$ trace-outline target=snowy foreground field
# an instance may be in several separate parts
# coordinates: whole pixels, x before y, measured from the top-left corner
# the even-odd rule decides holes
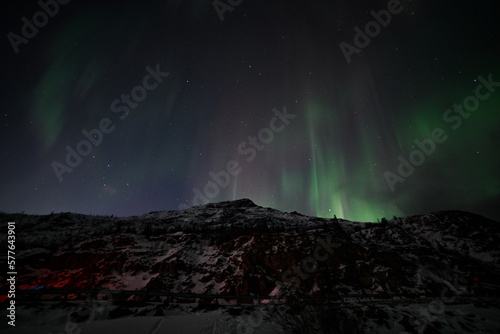
[[[306,333],[462,333],[500,333],[499,319],[500,307],[468,304],[445,305],[441,310],[435,302],[426,304],[363,306],[344,309],[340,311],[345,318],[328,328],[328,324],[320,324],[321,320],[328,316],[339,320],[335,315],[336,310],[330,310],[329,314],[315,314],[287,315],[284,306],[277,310],[268,305],[221,308],[209,311],[197,310],[196,304],[177,306],[173,309],[152,305],[120,310],[131,314],[113,319],[103,319],[98,308],[95,309],[96,319],[79,319],[81,322],[73,322],[70,318],[79,312],[83,314],[81,306],[73,305],[64,308],[57,304],[26,307],[19,308],[17,328],[7,328],[2,324],[1,333],[38,334],[80,333],[85,334],[135,333],[139,334],[182,333],[216,334],[237,333],[293,333],[294,329]]]

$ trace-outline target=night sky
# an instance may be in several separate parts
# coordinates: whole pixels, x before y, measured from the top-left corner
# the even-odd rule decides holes
[[[61,1],[57,9],[52,5],[47,7],[53,16],[37,13],[44,9],[34,0],[3,9],[1,54],[0,211],[44,214],[65,211],[126,216],[226,200],[249,198],[259,205],[311,215],[366,221],[453,209],[469,211],[500,220],[500,187],[499,130],[500,81],[498,8],[495,2],[415,1],[295,1],[222,0],[217,3],[219,14],[212,1]],[[33,18],[39,24],[38,31],[29,30]]]

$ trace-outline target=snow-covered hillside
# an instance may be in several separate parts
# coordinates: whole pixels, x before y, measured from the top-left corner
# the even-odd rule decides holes
[[[494,316],[500,293],[500,223],[470,213],[450,211],[396,219],[379,223],[360,223],[337,219],[322,219],[260,207],[247,199],[195,207],[180,211],[154,212],[145,215],[125,218],[90,216],[67,213],[38,216],[18,214],[0,215],[3,230],[8,221],[16,221],[17,255],[16,260],[18,268],[17,289],[43,292],[18,297],[19,311],[29,316],[33,325],[44,311],[36,312],[33,308],[33,299],[50,298],[54,288],[63,290],[70,301],[55,307],[63,314],[72,314],[78,310],[79,290],[109,291],[113,313],[98,319],[74,321],[95,334],[97,323],[104,328],[112,321],[133,326],[133,321],[124,318],[141,315],[151,328],[144,333],[162,332],[173,326],[171,321],[157,323],[155,316],[179,316],[190,324],[197,323],[208,333],[241,332],[243,327],[259,332],[290,331],[293,325],[285,325],[291,318],[297,327],[302,315],[308,324],[329,322],[321,317],[306,318],[308,314],[321,314],[325,307],[342,315],[334,323],[357,324],[361,331],[391,332],[429,330],[457,332],[500,332],[500,327]],[[189,305],[193,303],[227,305],[244,304],[210,311],[193,306],[183,313],[171,305]],[[65,322],[58,318],[52,322],[42,321],[44,327],[55,328]],[[232,319],[237,322],[228,327],[218,326],[216,319]],[[242,308],[241,314],[228,314],[233,307]],[[244,307],[260,302],[264,304],[248,311]],[[253,326],[255,314],[260,315],[260,326]],[[0,283],[2,291],[6,291],[6,278],[2,277]],[[340,331],[340,327],[330,323],[328,329]],[[130,310],[131,303],[143,303],[134,310]],[[462,312],[476,312],[469,320]],[[484,317],[480,328],[473,324]],[[288,311],[280,311],[280,307],[289,307]],[[306,310],[304,305],[310,305],[314,309]],[[45,310],[46,304],[35,306]],[[3,252],[0,261],[7,261]],[[29,322],[19,319],[18,325]],[[143,294],[129,292],[139,289]],[[316,331],[324,332],[323,326]],[[271,302],[280,304],[271,307]]]

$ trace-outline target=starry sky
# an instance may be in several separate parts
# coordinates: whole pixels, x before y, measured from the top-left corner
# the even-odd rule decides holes
[[[35,1],[13,4],[3,11],[2,28],[0,166],[0,211],[44,214],[64,211],[125,216],[163,210],[175,210],[196,204],[248,198],[263,206],[310,215],[365,221],[454,209],[469,211],[499,220],[500,187],[499,132],[500,79],[498,10],[494,0],[477,3],[469,1],[386,1],[314,0],[308,1],[262,0],[61,1],[56,9],[52,1],[44,0],[51,15],[43,14],[41,5]]]

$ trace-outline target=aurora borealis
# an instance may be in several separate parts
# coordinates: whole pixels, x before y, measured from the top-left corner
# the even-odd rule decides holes
[[[249,198],[259,205],[311,215],[366,221],[453,209],[469,211],[500,220],[497,207],[500,202],[499,115],[500,87],[481,90],[492,93],[455,127],[442,116],[474,93],[482,77],[500,83],[499,44],[496,3],[461,2],[401,1],[401,9],[348,64],[340,46],[342,42],[354,45],[356,31],[375,19],[371,13],[387,9],[389,1],[219,1],[233,8],[224,12],[222,22],[212,1],[72,1],[59,3],[58,12],[15,52],[7,35],[11,32],[22,36],[23,17],[30,19],[42,8],[35,0],[28,4],[11,4],[3,24],[2,103],[0,210],[8,212],[45,213],[66,211],[124,216],[163,210],[176,210],[182,205],[192,205],[195,190],[217,185],[211,174],[239,167],[210,201]],[[383,173],[397,173],[399,155],[407,159],[416,148],[415,140],[430,139],[434,129],[441,128],[447,137],[415,171],[391,192]],[[81,132],[99,128],[101,120],[109,118],[114,130],[104,133],[99,144],[86,148],[89,154],[60,181],[53,169],[53,161],[66,165],[67,145],[76,151],[78,143],[87,137]],[[157,66],[168,75],[152,89],[153,80],[144,79]],[[284,110],[295,117],[286,124],[275,115]],[[111,107],[118,98],[121,107],[130,106],[127,116]],[[241,150],[254,149],[253,159]],[[137,86],[148,85],[147,96]]]

